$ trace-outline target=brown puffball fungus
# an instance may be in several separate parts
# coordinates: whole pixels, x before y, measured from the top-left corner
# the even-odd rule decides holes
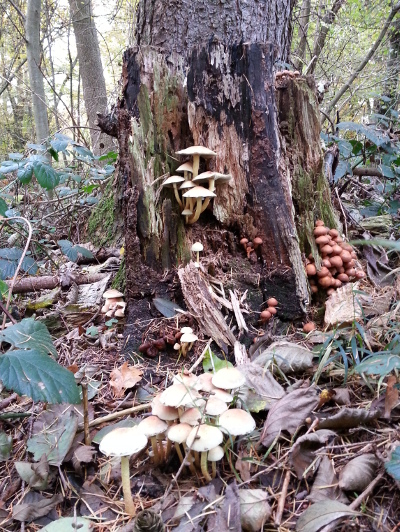
[[[315,223],[316,228],[317,227],[320,226],[324,226],[324,222],[321,220],[317,220]]]
[[[277,302],[276,298],[272,297],[267,300],[267,304],[270,308],[270,306],[275,307],[278,305],[278,300]]]
[[[319,226],[315,228],[313,234],[314,232],[314,236],[317,237],[323,236],[328,234],[329,229],[323,226]]]
[[[316,285],[312,285],[311,288],[311,292],[314,294],[318,292],[318,287]]]
[[[256,249],[263,244],[263,240],[259,237],[255,237],[253,240],[253,245],[255,250]]]
[[[263,310],[260,315],[260,319],[261,323],[264,323],[271,319],[272,315],[268,310]]]
[[[366,276],[365,272],[361,270],[358,270],[355,272],[355,276],[357,279],[361,279],[365,277]]]
[[[277,309],[275,307],[271,306],[270,306],[266,309],[269,313],[270,312],[271,315],[275,315],[277,313]]]
[[[322,247],[323,246],[328,245],[331,240],[331,238],[325,235],[318,237],[315,240],[318,245]]]
[[[307,322],[303,327],[303,331],[306,333],[308,333],[317,329],[316,324],[313,322]]]
[[[248,239],[247,238],[243,238],[240,240],[240,244],[244,249],[246,252],[248,241]]]
[[[317,271],[315,265],[313,264],[308,264],[306,267],[306,272],[308,277],[310,277],[316,275]]]

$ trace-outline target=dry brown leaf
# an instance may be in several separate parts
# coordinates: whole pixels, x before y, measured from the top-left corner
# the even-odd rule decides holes
[[[310,501],[315,502],[329,499],[330,500],[337,500],[343,503],[348,503],[348,499],[339,487],[338,480],[333,468],[331,461],[327,456],[323,456],[320,463],[316,477],[309,496],[307,497]]]
[[[264,446],[268,447],[279,433],[283,430],[293,434],[297,429],[305,420],[316,407],[318,405],[319,399],[316,389],[313,386],[308,388],[299,388],[289,393],[272,405],[266,420],[263,431],[261,435],[260,441]]]
[[[40,495],[35,502],[29,503],[23,502],[14,506],[13,509],[13,519],[20,521],[25,521],[30,522],[37,518],[42,517],[46,515],[56,506],[64,500],[62,494],[55,494],[52,498],[48,499]]]
[[[306,478],[313,475],[319,464],[319,460],[316,460],[316,451],[326,444],[330,440],[336,436],[336,433],[330,430],[317,430],[316,432],[312,432],[298,438],[295,444],[292,448],[290,457],[290,461],[299,479],[303,478],[304,473],[307,470]],[[314,467],[310,468],[311,465],[315,460]]]
[[[341,471],[339,477],[339,484],[340,488],[346,491],[353,491],[362,492],[374,478],[379,464],[378,458],[373,454],[363,454],[349,461]]]
[[[318,427],[326,429],[341,429],[358,427],[361,423],[366,423],[376,418],[380,415],[378,410],[371,410],[351,408],[343,408],[336,413],[328,417],[323,417],[327,414],[317,414],[320,419]]]
[[[235,464],[235,468],[238,472],[239,473],[242,480],[243,481],[248,481],[251,477],[251,462],[247,460],[242,460],[245,458],[249,458],[249,455],[246,450],[240,450],[238,453],[238,457]]]
[[[334,291],[334,292],[327,300],[324,321],[325,326],[333,327],[345,323],[353,322],[355,320],[362,317],[362,309],[359,303],[356,299],[354,292],[357,288],[357,284],[348,283]]]
[[[391,412],[393,408],[397,405],[399,398],[399,391],[395,387],[397,380],[395,376],[392,375],[388,377],[387,386],[385,398],[385,408],[384,417],[388,419],[391,417]]]
[[[133,387],[141,380],[143,372],[132,366],[128,366],[128,362],[126,362],[118,368],[115,368],[110,374],[110,385],[113,389],[114,395],[116,397],[123,397],[125,390]]]

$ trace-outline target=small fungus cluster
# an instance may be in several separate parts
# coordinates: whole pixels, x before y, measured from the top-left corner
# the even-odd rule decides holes
[[[353,247],[349,244],[343,241],[336,229],[330,229],[324,225],[323,220],[317,220],[315,226],[314,233],[315,239],[322,257],[322,263],[321,268],[317,271],[313,256],[309,255],[306,267],[306,271],[310,284],[312,293],[318,293],[319,287],[327,290],[327,294],[330,295],[343,284],[363,278],[365,274],[361,269],[357,269],[355,261],[357,257]]]
[[[242,246],[246,253],[248,259],[251,259],[252,257],[256,258],[256,255],[252,255],[254,252],[257,253],[257,251],[263,243],[262,239],[261,238],[257,236],[251,241],[245,237],[241,238],[240,243],[241,247]]]
[[[101,312],[105,314],[106,317],[113,317],[120,318],[124,317],[125,310],[126,304],[123,299],[124,294],[115,289],[110,289],[104,292],[103,297],[105,299],[105,303],[101,309]]]
[[[267,309],[263,310],[260,315],[260,319],[261,323],[265,323],[271,319],[277,312],[277,308],[278,302],[274,297],[267,299],[267,305],[268,305]]]
[[[182,172],[183,176],[175,175],[169,177],[164,181],[162,186],[168,188],[173,188],[175,197],[187,224],[192,224],[197,222],[202,212],[206,210],[212,198],[216,196],[216,184],[226,183],[231,180],[232,176],[228,174],[223,174],[212,171],[206,171],[199,174],[200,157],[207,159],[217,156],[215,152],[207,148],[199,146],[193,146],[175,153],[178,155],[194,156],[192,162],[188,161],[179,166],[176,170],[177,174]],[[207,184],[207,188],[202,185]]]
[[[160,351],[166,350],[168,345],[169,345],[182,356],[185,357],[192,347],[194,342],[198,340],[198,337],[193,333],[193,329],[189,327],[183,327],[180,329],[175,329],[172,331],[160,331],[160,337],[154,340],[148,340],[139,346],[138,351],[152,358],[156,357]]]

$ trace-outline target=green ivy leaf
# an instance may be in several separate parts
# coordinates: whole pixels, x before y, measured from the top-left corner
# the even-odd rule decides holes
[[[400,481],[400,446],[397,446],[392,453],[390,461],[385,463],[385,468],[388,473],[397,481]]]
[[[52,403],[70,403],[75,404],[80,403],[79,390],[76,384],[73,373],[64,368],[58,364],[48,355],[46,355],[35,349],[28,349],[24,350],[12,350],[0,356],[0,371],[2,382],[6,388],[14,391],[20,395],[26,395],[30,397],[35,401],[40,401]]]
[[[93,253],[89,250],[83,247],[84,246],[75,245],[71,242],[67,240],[60,240],[57,242],[60,247],[63,254],[67,256],[70,261],[76,262],[78,258],[79,253],[84,256],[90,258],[94,257]]]
[[[0,198],[0,214],[1,216],[5,216],[6,211],[8,210],[8,206],[4,199],[2,198]]]
[[[4,432],[0,431],[0,462],[7,461],[9,458],[11,453],[13,441],[12,437],[8,435]]]
[[[41,354],[47,355],[49,353],[57,357],[57,351],[53,344],[51,336],[48,330],[44,324],[31,318],[26,318],[6,329],[0,333],[0,338],[11,344],[13,347],[27,349],[34,349]]]
[[[68,140],[57,138],[53,140],[52,140],[50,144],[54,151],[55,150],[57,152],[64,152],[70,142],[71,141],[67,138]]]
[[[33,168],[36,178],[38,182],[41,186],[47,190],[51,190],[55,188],[59,183],[59,176],[57,172],[49,165],[43,163],[39,161],[35,161]]]
[[[18,178],[22,184],[27,184],[31,181],[33,174],[33,164],[29,163],[22,168],[18,170],[17,175]]]
[[[218,370],[229,367],[233,367],[232,363],[226,360],[221,359],[212,353],[211,349],[208,349],[203,360],[203,368],[204,372],[213,371],[214,368],[216,373]],[[212,362],[210,361],[212,357]]]
[[[48,151],[55,161],[57,162],[59,161],[59,157],[57,151],[51,147],[49,147],[47,151]]]

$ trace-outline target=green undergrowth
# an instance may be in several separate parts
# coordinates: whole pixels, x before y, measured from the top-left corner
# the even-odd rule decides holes
[[[105,188],[104,193],[97,206],[93,210],[89,218],[87,228],[88,237],[94,245],[101,246],[106,244],[109,245],[116,241],[117,235],[115,216],[115,203],[113,183],[109,182]]]

